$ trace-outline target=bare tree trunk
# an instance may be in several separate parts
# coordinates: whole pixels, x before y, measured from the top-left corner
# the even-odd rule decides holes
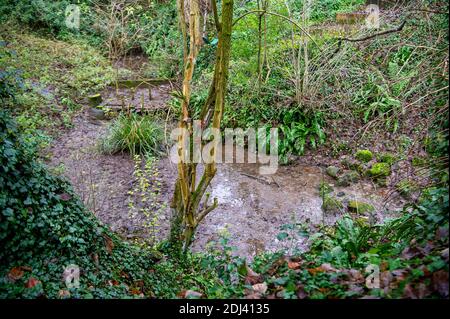
[[[196,229],[205,216],[217,206],[217,199],[214,197],[213,204],[208,204],[209,196],[201,203],[207,188],[216,173],[216,166],[214,160],[211,164],[206,164],[203,174],[199,182],[196,181],[197,163],[191,163],[189,159],[185,162],[181,161],[178,165],[178,176],[171,205],[173,215],[172,220],[170,239],[171,246],[178,250],[186,252],[191,245]],[[208,98],[201,113],[202,126],[207,127],[212,116],[212,128],[220,129],[223,112],[228,76],[230,55],[233,12],[233,0],[222,0],[222,7],[221,22],[218,21],[217,8],[215,0],[211,0],[218,34],[218,42],[214,75]],[[189,52],[185,53],[184,66],[182,116],[178,128],[185,129],[192,135],[192,120],[189,107],[189,102],[191,91],[191,83],[197,55],[201,44],[200,29],[200,23],[199,0],[190,0],[189,37]],[[183,153],[188,151],[186,145],[186,136],[181,136],[178,141],[179,150]],[[184,23],[184,9],[183,0],[179,0],[179,12],[181,23]],[[214,159],[216,151],[219,146],[216,139],[211,152]],[[184,32],[185,44],[187,41]]]

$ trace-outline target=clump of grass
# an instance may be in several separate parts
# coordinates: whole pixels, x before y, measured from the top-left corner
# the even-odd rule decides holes
[[[137,154],[157,156],[163,154],[163,129],[161,124],[154,118],[148,115],[129,114],[131,115],[121,114],[111,125],[107,136],[100,141],[100,149],[103,153],[112,154],[126,152],[130,153],[133,156]]]

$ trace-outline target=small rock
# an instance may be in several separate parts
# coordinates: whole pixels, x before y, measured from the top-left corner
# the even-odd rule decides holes
[[[101,94],[93,94],[95,95],[88,96],[89,105],[93,107],[99,106],[102,101],[102,97]]]
[[[341,191],[341,193],[340,191],[337,195],[337,197],[344,197],[345,195],[345,193]]]
[[[327,166],[326,172],[328,175],[334,178],[337,178],[337,176],[340,170],[338,167],[333,166],[329,166],[328,168]]]
[[[96,108],[89,108],[88,113],[90,119],[99,120],[106,120],[107,118],[107,117],[104,111],[100,109]]]
[[[277,298],[284,298],[285,296],[285,291],[284,289],[282,290],[277,292],[276,295]]]

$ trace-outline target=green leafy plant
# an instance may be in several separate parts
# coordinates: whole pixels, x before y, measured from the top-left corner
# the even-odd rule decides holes
[[[320,113],[315,113],[309,116],[296,109],[290,109],[282,113],[283,122],[280,126],[281,132],[281,140],[279,144],[279,153],[282,159],[288,154],[301,155],[305,152],[305,146],[309,144],[314,149],[319,145],[325,143],[325,134],[321,125],[322,121]]]
[[[146,157],[144,161],[140,155],[134,155],[134,170],[133,175],[135,178],[135,186],[129,192],[129,214],[131,219],[136,220],[142,220],[141,225],[144,230],[144,239],[135,239],[135,243],[143,247],[155,248],[160,240],[159,232],[161,215],[164,214],[168,204],[160,201],[161,183],[159,179],[159,172],[155,162],[155,158],[151,157]]]
[[[133,113],[129,114],[120,114],[111,125],[107,136],[100,141],[100,147],[101,151],[110,154],[123,152],[127,152],[134,156],[135,154],[158,155],[162,154],[163,150],[163,129],[156,119],[149,115],[140,115]]]

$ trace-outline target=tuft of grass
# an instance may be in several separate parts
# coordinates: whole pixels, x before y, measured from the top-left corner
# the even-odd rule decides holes
[[[110,125],[109,131],[107,136],[100,141],[100,149],[103,153],[112,154],[126,152],[130,153],[133,156],[137,154],[157,156],[163,154],[163,129],[161,124],[153,117],[149,115],[140,115],[134,113],[130,114],[120,114],[116,120]]]

